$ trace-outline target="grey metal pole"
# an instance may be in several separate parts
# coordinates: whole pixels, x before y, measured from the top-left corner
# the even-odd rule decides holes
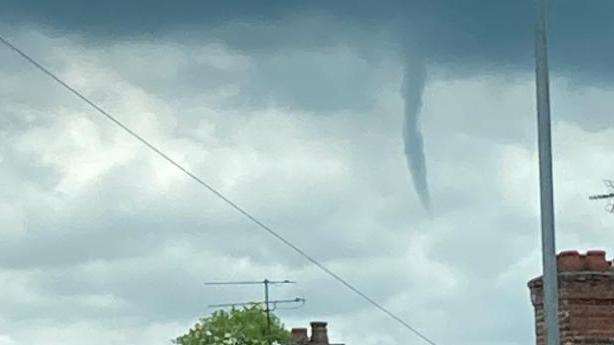
[[[547,4],[546,0],[537,0],[537,13],[535,34],[536,85],[538,128],[539,161],[540,181],[540,200],[542,245],[545,327],[546,345],[560,345],[560,339],[558,321],[558,276],[556,258],[553,199],[553,187],[551,141],[551,131],[548,62],[547,52],[546,21]]]

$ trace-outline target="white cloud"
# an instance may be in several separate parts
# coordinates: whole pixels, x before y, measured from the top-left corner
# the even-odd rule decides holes
[[[0,333],[0,345],[13,345],[15,344],[12,339],[11,337],[5,335],[1,335]]]

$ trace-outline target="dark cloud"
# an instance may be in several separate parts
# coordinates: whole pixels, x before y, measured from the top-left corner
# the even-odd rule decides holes
[[[34,0],[20,1],[8,0],[4,2],[3,19],[12,24],[44,24],[56,30],[78,33],[93,45],[99,39],[115,40],[133,37],[157,37],[173,32],[191,33],[193,40],[217,38],[238,49],[253,51],[265,51],[291,47],[302,49],[345,41],[357,46],[368,46],[379,43],[373,40],[384,39],[395,49],[418,49],[432,61],[443,64],[450,64],[455,73],[485,71],[509,67],[530,70],[532,58],[532,35],[533,1],[428,1],[424,0],[404,1],[366,1],[358,3],[353,1],[260,1],[256,3],[241,1],[183,1],[170,3],[163,1],[129,1],[85,2],[64,0],[51,2]],[[551,52],[553,69],[571,73],[580,80],[608,80],[612,70],[610,62],[614,53],[609,43],[614,27],[609,14],[614,10],[614,3],[606,0],[586,2],[564,0],[551,3]],[[292,27],[301,18],[319,18],[312,25],[296,30]],[[372,33],[382,31],[388,33],[383,37],[374,37]]]

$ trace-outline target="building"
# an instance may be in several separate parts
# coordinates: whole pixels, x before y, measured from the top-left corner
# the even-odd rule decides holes
[[[310,323],[311,327],[311,337],[309,337],[307,328],[292,328],[291,333],[291,340],[294,345],[345,345],[343,344],[337,344],[329,343],[329,340],[327,330],[327,324],[328,323],[324,322],[315,321]]]
[[[612,261],[606,261],[606,252],[594,250],[581,255],[578,251],[564,251],[557,255],[557,259],[559,274],[558,280],[559,288],[559,321],[561,345],[605,345],[614,344],[614,270],[612,266]],[[538,277],[528,283],[535,312],[536,345],[545,345],[543,298],[543,284],[542,277]]]

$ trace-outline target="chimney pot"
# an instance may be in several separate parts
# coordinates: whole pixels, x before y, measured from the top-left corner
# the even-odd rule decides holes
[[[329,341],[327,333],[327,327],[326,329],[327,323],[325,322],[315,321],[311,323],[311,342],[315,344],[322,345],[328,345]]]
[[[572,250],[564,251],[559,254],[557,258],[558,264],[558,268],[560,272],[569,272],[580,271],[584,270],[584,260],[580,255],[578,251]]]
[[[610,268],[605,258],[605,251],[599,250],[591,250],[587,251],[587,255],[586,264],[588,271],[596,271],[601,272],[606,271]]]
[[[308,340],[307,328],[292,328],[291,333],[291,338],[293,343],[296,344],[305,344],[307,343],[309,339]]]

